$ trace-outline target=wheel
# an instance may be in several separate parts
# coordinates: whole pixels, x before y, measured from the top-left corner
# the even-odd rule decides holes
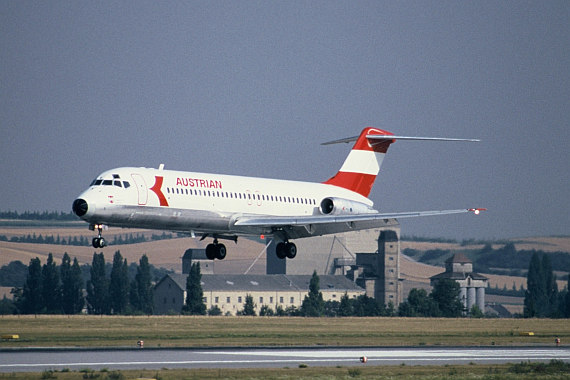
[[[226,248],[224,244],[219,244],[217,245],[216,246],[216,251],[215,251],[217,259],[222,260],[226,257],[226,252],[227,254]]]
[[[104,238],[102,237],[100,238],[99,239],[99,248],[104,248],[106,246],[106,242]]]
[[[276,256],[280,259],[284,259],[287,257],[286,248],[286,243],[282,242],[281,242],[277,244],[276,249]]]
[[[216,257],[216,246],[213,244],[208,244],[206,248],[206,257],[210,260],[214,260]]]
[[[290,259],[292,259],[296,257],[297,251],[296,245],[293,243],[286,243],[285,246],[286,257]]]
[[[99,238],[96,237],[92,239],[92,244],[93,248],[99,248]]]

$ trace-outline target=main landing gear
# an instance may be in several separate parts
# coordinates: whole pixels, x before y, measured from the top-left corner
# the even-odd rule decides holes
[[[292,259],[296,257],[297,252],[297,248],[295,244],[290,242],[281,242],[277,244],[276,249],[276,255],[279,259],[283,259],[287,258]]]
[[[105,240],[102,236],[103,225],[95,225],[94,227],[93,225],[93,230],[97,229],[98,233],[98,236],[92,239],[92,246],[95,248],[103,248],[107,245]]]
[[[213,244],[208,244],[206,248],[206,257],[210,260],[219,259],[217,260],[222,260],[225,258],[227,253],[226,248],[224,244],[218,243],[218,239],[214,239],[214,240]]]

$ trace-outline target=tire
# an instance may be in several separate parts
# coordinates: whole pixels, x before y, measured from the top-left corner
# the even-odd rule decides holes
[[[218,244],[216,247],[215,254],[216,252],[216,258],[220,260],[223,260],[226,256],[227,252],[226,248],[224,244]]]
[[[282,242],[281,242],[276,245],[276,256],[280,259],[284,259],[287,257],[286,248],[286,243]]]
[[[206,248],[206,257],[210,260],[214,260],[216,257],[216,246],[213,244],[208,244]]]
[[[296,245],[293,243],[286,243],[285,248],[286,256],[288,259],[292,259],[296,257],[297,251]]]

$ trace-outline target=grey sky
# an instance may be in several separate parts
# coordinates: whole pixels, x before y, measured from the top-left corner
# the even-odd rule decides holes
[[[462,215],[402,221],[404,235],[480,238],[570,234],[569,168],[570,84],[570,1],[488,1],[468,2],[446,1],[358,1],[285,1],[113,2],[0,1],[0,179],[0,210],[70,210],[72,201],[99,172],[126,165],[156,167],[161,163],[172,169],[315,181],[325,181],[339,169],[351,146],[319,146],[321,142],[356,135],[364,126],[375,126],[403,135],[481,138],[482,143],[398,142],[391,146],[370,198],[382,212],[458,208],[477,206],[490,209],[480,217]]]

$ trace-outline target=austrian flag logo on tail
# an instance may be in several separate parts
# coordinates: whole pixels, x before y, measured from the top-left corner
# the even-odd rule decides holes
[[[149,189],[152,191],[156,194],[159,200],[159,202],[160,206],[164,206],[168,207],[169,205],[164,194],[163,194],[161,189],[163,182],[163,177],[161,176],[155,176],[155,184]]]

